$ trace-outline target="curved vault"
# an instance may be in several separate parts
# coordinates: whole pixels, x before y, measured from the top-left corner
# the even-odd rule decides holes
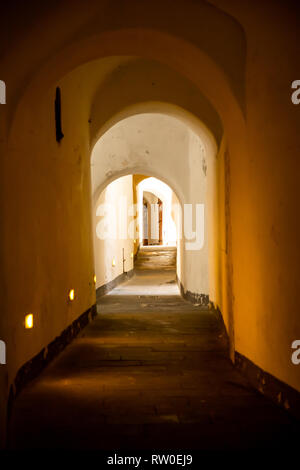
[[[63,50],[40,69],[32,78],[24,92],[20,96],[14,110],[10,109],[10,120],[12,125],[12,114],[14,114],[13,126],[10,126],[10,136],[24,120],[22,109],[27,107],[31,108],[40,105],[36,99],[39,94],[42,98],[46,90],[55,86],[64,77],[70,73],[75,76],[77,68],[84,64],[88,66],[89,62],[99,58],[115,56],[126,57],[126,56],[141,57],[149,61],[157,61],[183,77],[193,84],[195,88],[203,94],[202,107],[208,111],[209,121],[215,122],[214,127],[221,128],[216,118],[216,113],[220,116],[224,127],[228,127],[228,133],[232,132],[232,121],[239,124],[242,134],[244,125],[243,104],[235,95],[230,77],[226,75],[218,63],[200,48],[180,37],[172,36],[164,32],[149,30],[122,29],[114,31],[105,31],[96,36],[90,37]],[[92,101],[85,89],[83,93],[88,105],[92,107]],[[217,111],[213,113],[211,106]]]
[[[36,92],[44,90],[61,79],[65,75],[79,66],[97,58],[119,54],[141,56],[158,60],[175,66],[190,61],[193,47],[203,52],[198,58],[200,62],[191,62],[198,65],[204,82],[208,85],[213,77],[208,75],[211,70],[209,62],[213,62],[226,79],[241,109],[245,109],[245,79],[246,39],[244,29],[235,18],[220,8],[205,1],[181,0],[166,0],[162,3],[158,0],[145,1],[133,0],[126,2],[126,9],[122,0],[116,0],[112,3],[95,0],[89,0],[89,7],[75,0],[72,10],[67,3],[43,5],[43,8],[36,8],[34,18],[38,27],[43,33],[43,47],[35,47],[33,53],[31,44],[35,44],[36,29],[31,30],[26,22],[15,25],[13,21],[7,21],[12,29],[11,34],[10,55],[3,57],[3,67],[7,75],[6,79],[11,85],[11,100],[15,108],[32,86]],[[215,94],[219,95],[219,83],[214,79]],[[185,76],[186,67],[182,66],[176,69]],[[115,13],[116,9],[121,12],[122,24]],[[198,71],[193,65],[192,76],[198,75]],[[23,63],[16,74],[15,64]],[[30,45],[31,57],[27,57],[27,49]],[[182,22],[182,12],[184,6],[185,22]],[[53,24],[57,33],[53,36]]]

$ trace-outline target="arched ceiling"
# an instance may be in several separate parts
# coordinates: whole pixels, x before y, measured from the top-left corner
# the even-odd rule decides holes
[[[200,104],[208,123],[214,127],[212,130],[218,142],[220,134],[220,120],[230,128],[230,122],[243,122],[245,87],[245,72],[246,42],[243,28],[233,17],[204,1],[184,0],[167,0],[163,2],[156,0],[102,1],[90,0],[87,7],[85,2],[74,0],[71,5],[68,1],[51,2],[51,6],[36,6],[36,2],[28,0],[24,17],[27,10],[32,16],[15,30],[13,24],[10,34],[10,46],[9,55],[4,56],[2,62],[9,84],[8,97],[10,104],[7,108],[8,119],[11,123],[14,115],[22,106],[29,107],[49,88],[54,86],[66,75],[74,72],[78,67],[101,58],[114,56],[141,57],[135,64],[122,70],[126,76],[122,77],[117,70],[111,78],[113,83],[106,82],[106,91],[111,93],[118,83],[128,87],[130,78],[135,71],[141,80],[145,94],[143,100],[163,100],[168,101],[167,97],[160,97],[158,92],[150,90],[145,71],[151,66],[147,61],[152,62],[151,70],[156,79],[164,73],[170,77],[174,72],[174,76],[169,83],[174,83],[174,87],[186,89],[186,81],[193,83],[193,88],[199,90],[196,101]],[[141,99],[142,86],[136,90],[136,99]],[[192,111],[193,90],[191,91],[189,105]],[[99,89],[98,99],[104,98],[103,92]],[[159,62],[160,66],[156,65],[154,72],[153,62]],[[175,99],[169,89],[170,99]],[[42,41],[35,41],[38,36]],[[216,114],[220,116],[219,123]],[[164,83],[165,95],[167,90]]]
[[[215,157],[217,148],[214,139],[210,134],[206,135],[204,131],[195,133],[187,123],[168,114],[156,113],[140,113],[127,118],[120,121],[103,134],[94,147],[91,159],[92,185],[92,192],[94,201],[98,199],[105,186],[118,177],[128,174],[139,174],[155,177],[163,181],[172,188],[181,203],[186,202],[190,197],[193,174],[200,172],[203,159],[210,165]]]
[[[178,73],[158,62],[137,58],[119,64],[105,79],[101,84],[94,97],[90,115],[90,134],[92,146],[105,130],[105,125],[117,115],[127,108],[130,115],[129,107],[134,108],[137,104],[159,102],[175,105],[195,115],[213,134],[217,143],[221,141],[223,130],[219,115],[204,95],[199,91],[195,85]]]
[[[38,69],[61,51],[73,48],[73,54],[65,62],[66,67],[72,58],[73,67],[91,59],[89,49],[83,52],[81,45],[87,44],[86,39],[95,37],[102,32],[130,29],[162,31],[171,36],[180,37],[200,49],[220,67],[228,78],[235,95],[240,102],[244,100],[244,73],[246,49],[245,35],[242,26],[231,16],[220,8],[200,0],[143,0],[116,0],[112,2],[107,0],[90,0],[84,3],[82,0],[42,2],[29,0],[18,3],[16,16],[16,6],[13,2],[2,7],[2,14],[6,19],[2,25],[4,39],[2,45],[9,53],[3,58],[8,74],[13,67],[14,87],[21,88],[29,82]],[[61,76],[67,72],[61,73],[62,63],[57,62],[55,71]],[[74,54],[74,44],[78,45]],[[99,53],[102,44],[98,43]],[[174,55],[180,51],[173,50]],[[30,58],[27,54],[30,47]],[[21,63],[23,67],[15,67]],[[38,36],[41,40],[37,41]]]

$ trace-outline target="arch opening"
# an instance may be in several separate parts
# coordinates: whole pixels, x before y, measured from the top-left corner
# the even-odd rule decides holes
[[[139,175],[128,175],[117,178],[106,186],[97,199],[93,207],[94,251],[96,286],[97,292],[101,294],[107,293],[110,289],[133,274],[133,269],[137,272],[153,270],[158,271],[167,271],[174,283],[176,279],[176,257],[180,226],[179,218],[181,214],[179,201],[170,187],[156,178]],[[177,262],[177,273],[180,269]],[[150,277],[150,284],[154,279]],[[158,192],[162,200],[157,196]],[[149,279],[144,276],[144,280]],[[161,289],[160,294],[164,293]]]
[[[128,260],[128,252],[135,257],[139,246],[163,244],[170,247],[177,247],[177,262],[176,269],[177,279],[183,294],[187,292],[192,293],[195,301],[207,305],[214,287],[212,276],[215,261],[213,256],[215,227],[214,228],[213,205],[215,186],[215,146],[210,134],[204,140],[200,137],[204,132],[200,124],[198,133],[179,118],[158,112],[135,114],[119,121],[103,134],[93,148],[91,159],[91,171],[94,230],[94,237],[96,233],[95,217],[103,212],[97,207],[104,202],[103,192],[109,183],[117,190],[118,177],[128,187],[132,185],[129,179],[132,174],[135,195],[131,192],[129,200],[140,204],[138,207],[140,231],[131,238],[139,242],[134,246],[129,244],[127,248],[123,247],[127,254],[124,258]],[[154,203],[157,234],[151,238],[151,207]],[[111,269],[108,278],[97,276],[97,287],[101,287],[101,283],[113,281]],[[123,258],[115,277],[133,269],[133,261],[125,272]],[[159,226],[159,207],[158,200],[161,200],[161,217],[164,222]],[[112,265],[117,262],[113,258],[105,263]],[[178,207],[172,213],[171,205]],[[147,216],[142,202],[147,206]],[[145,237],[145,225],[147,225],[147,237]],[[166,226],[171,233],[166,234]],[[169,194],[165,191],[169,186]],[[111,227],[116,227],[112,221]],[[144,181],[139,181],[140,176]]]
[[[170,187],[158,179],[151,177],[140,182],[137,187],[138,193],[138,205],[140,233],[140,244],[149,245],[176,246],[178,235],[177,219],[176,218],[179,202],[176,196]],[[142,213],[144,209],[145,214]]]

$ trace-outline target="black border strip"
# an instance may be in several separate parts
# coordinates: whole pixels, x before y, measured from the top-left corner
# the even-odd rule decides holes
[[[181,294],[184,299],[194,304],[198,304],[202,306],[209,306],[210,302],[209,297],[209,295],[205,294],[201,294],[193,293],[187,290],[185,290],[178,276],[176,276],[177,280],[177,283]]]
[[[14,400],[28,383],[38,376],[42,371],[59,353],[63,351],[68,344],[73,340],[84,327],[88,325],[97,314],[96,304],[95,304],[87,310],[75,320],[58,336],[49,344],[30,360],[21,366],[17,373],[13,383],[10,387],[7,408],[7,424],[10,418]]]
[[[300,392],[288,385],[262,369],[237,351],[235,353],[235,366],[248,380],[253,387],[276,404],[287,411],[293,416],[300,420]]]
[[[118,285],[129,279],[133,276],[134,272],[134,269],[130,270],[130,271],[122,273],[119,275],[114,279],[106,284],[105,284],[101,286],[96,289],[96,298],[98,299],[103,296],[105,295]]]

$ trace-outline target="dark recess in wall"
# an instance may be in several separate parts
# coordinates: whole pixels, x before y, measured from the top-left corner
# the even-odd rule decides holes
[[[55,107],[55,117],[56,137],[56,141],[59,143],[64,136],[62,129],[61,109],[61,91],[59,87],[56,88]]]

